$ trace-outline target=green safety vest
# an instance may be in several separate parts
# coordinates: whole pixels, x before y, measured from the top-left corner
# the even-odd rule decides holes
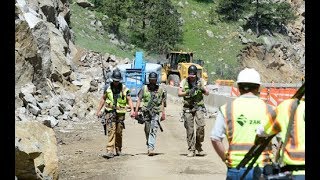
[[[150,105],[154,107],[153,108],[156,112],[160,112],[160,108],[163,98],[163,94],[164,92],[162,88],[160,87],[159,86],[157,93],[156,91],[155,100],[150,103],[154,103]],[[151,94],[149,90],[148,89],[147,85],[144,85],[143,88],[143,95],[141,103],[141,105],[145,108],[147,107],[149,102],[151,99]]]
[[[126,85],[122,85],[122,90],[119,95],[117,99],[116,110],[117,113],[124,113],[126,112],[127,98],[128,97],[126,97],[129,90],[129,89],[124,86]],[[110,107],[112,107],[114,102],[113,96],[113,93],[111,89],[111,86],[109,86],[106,91],[105,93],[106,99],[105,104],[106,102],[106,110],[109,111],[114,110]]]
[[[184,105],[189,106],[197,105],[198,106],[202,106],[204,105],[203,94],[200,89],[199,89],[195,91],[195,96],[191,97],[185,96],[183,97],[184,101]],[[182,80],[181,83],[183,90],[183,91],[187,92],[186,91],[190,90],[189,85],[187,78],[186,78]],[[198,81],[202,82],[201,83],[201,86],[203,86],[204,82],[202,81],[204,81],[201,77]]]
[[[275,122],[267,124],[265,127],[265,132],[268,134],[274,134],[280,132],[281,139],[284,141],[286,137],[287,130],[291,114],[294,113],[294,121],[291,128],[291,131],[288,138],[289,138],[285,147],[285,151],[283,155],[283,163],[287,165],[305,165],[305,101],[301,101],[297,105],[297,99],[288,99],[279,104],[276,110],[277,116]],[[293,173],[294,175],[299,174],[305,174],[304,170],[299,171],[294,171]],[[291,112],[291,109],[296,109],[296,112]],[[282,154],[282,151],[279,153]]]
[[[253,98],[240,97],[220,107],[220,110],[224,116],[226,125],[226,134],[229,144],[229,150],[228,148],[229,157],[227,166],[233,168],[237,166],[245,156],[245,155],[250,149],[254,145],[254,141],[256,136],[256,130],[258,126],[265,123],[275,116],[275,112],[273,108],[265,103],[264,101],[258,98],[253,97]],[[259,157],[256,162],[261,168],[266,164],[271,164],[270,159],[273,158],[272,151],[272,147],[270,143],[262,153]]]

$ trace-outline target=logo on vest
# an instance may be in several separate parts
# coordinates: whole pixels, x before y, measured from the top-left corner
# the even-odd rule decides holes
[[[237,118],[236,122],[237,121],[240,126],[242,126],[247,122],[247,118],[242,114]]]
[[[248,120],[242,113],[239,117],[238,115],[236,122],[241,126],[244,126],[245,124],[254,125],[261,124],[261,121],[259,120]]]

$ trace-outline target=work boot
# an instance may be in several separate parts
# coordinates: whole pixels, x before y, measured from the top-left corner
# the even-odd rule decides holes
[[[204,156],[205,155],[203,150],[198,150],[198,154],[196,155],[200,156]]]
[[[187,153],[187,157],[194,157],[195,155],[195,151],[190,150],[188,154]]]
[[[117,151],[116,154],[116,156],[124,156],[124,153],[120,152],[122,151]]]
[[[148,150],[148,156],[152,156],[155,155],[154,152],[154,150]]]
[[[115,155],[111,152],[108,152],[104,154],[101,156],[108,159],[110,158],[113,158],[114,156]]]

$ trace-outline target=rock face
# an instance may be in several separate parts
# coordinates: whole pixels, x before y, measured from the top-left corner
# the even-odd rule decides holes
[[[72,64],[71,50],[68,46],[73,44],[71,37],[71,32],[67,23],[70,16],[69,9],[68,7],[70,2],[62,0],[42,0],[44,1],[32,0],[28,1],[22,0],[16,0],[15,9],[15,30],[16,42],[15,46],[16,66],[17,72],[15,76],[17,90],[27,81],[33,82],[37,88],[47,94],[49,90],[46,83],[46,79],[50,79],[57,75],[68,77]]]
[[[15,174],[18,179],[51,179],[55,180],[58,179],[59,170],[58,169],[58,165],[57,146],[56,137],[54,131],[46,126],[36,121],[22,121],[16,122],[15,145]]]
[[[97,105],[104,83],[104,79],[102,75],[101,62],[106,68],[111,69],[118,63],[123,63],[113,55],[106,54],[104,55],[86,50],[79,49],[73,43],[70,27],[70,18],[69,1],[63,0],[16,0],[15,9],[15,66],[16,70],[15,77],[15,118],[16,122],[15,133],[15,152],[16,164],[15,174],[18,179],[35,179],[54,180],[59,178],[56,137],[55,136],[54,127],[59,126],[63,128],[73,122],[91,120],[96,110],[95,104]]]
[[[262,38],[263,43],[257,43],[253,42],[248,44],[242,51],[239,55],[239,60],[243,67],[251,67],[256,69],[260,73],[262,77],[262,81],[268,83],[272,82],[279,83],[300,83],[302,78],[304,78],[305,70],[305,16],[304,18],[305,10],[305,2],[301,0],[297,0],[291,1],[287,0],[293,7],[294,11],[298,18],[293,22],[286,26],[286,36],[266,36]]]
[[[30,82],[33,80],[34,68],[32,67],[36,66],[35,62],[36,63],[38,59],[36,42],[32,35],[31,29],[29,27],[26,21],[21,21],[17,23],[16,22],[15,41],[16,41],[15,46],[15,60],[16,58],[15,67],[16,71],[15,76],[15,82]],[[21,83],[16,83],[16,89],[20,89],[21,85]]]
[[[240,59],[242,66],[247,67],[255,68],[259,72],[261,76],[261,81],[267,83],[275,82],[276,83],[301,83],[301,77],[304,77],[304,66],[298,62],[298,60],[293,56],[289,59],[284,57],[288,57],[286,53],[283,53],[282,49],[286,46],[279,45],[278,47],[274,47],[272,51],[267,51],[267,50],[264,44],[252,43],[242,50],[241,54]]]

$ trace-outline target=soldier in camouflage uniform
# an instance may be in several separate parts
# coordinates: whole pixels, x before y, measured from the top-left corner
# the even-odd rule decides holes
[[[184,79],[180,82],[180,86],[178,92],[178,96],[184,98],[183,105],[183,112],[184,126],[186,129],[187,137],[188,151],[187,157],[194,157],[196,154],[196,150],[198,151],[198,155],[202,156],[203,154],[202,144],[201,144],[204,140],[204,128],[205,124],[204,117],[205,110],[203,95],[209,95],[208,89],[206,87],[206,82],[204,79],[197,77],[197,68],[195,65],[191,65],[188,69],[188,77]],[[194,134],[194,126],[196,126],[196,131]]]
[[[159,126],[161,130],[160,120],[158,119],[165,120],[165,114],[164,110],[166,93],[164,89],[163,89],[157,85],[157,81],[158,75],[154,72],[149,73],[149,84],[142,87],[138,94],[138,99],[136,104],[135,113],[135,117],[138,118],[138,111],[141,103],[142,118],[146,126],[144,128],[146,139],[146,143],[148,150],[148,155],[153,157],[155,148],[156,138],[156,134]],[[161,118],[159,117],[161,112]]]

